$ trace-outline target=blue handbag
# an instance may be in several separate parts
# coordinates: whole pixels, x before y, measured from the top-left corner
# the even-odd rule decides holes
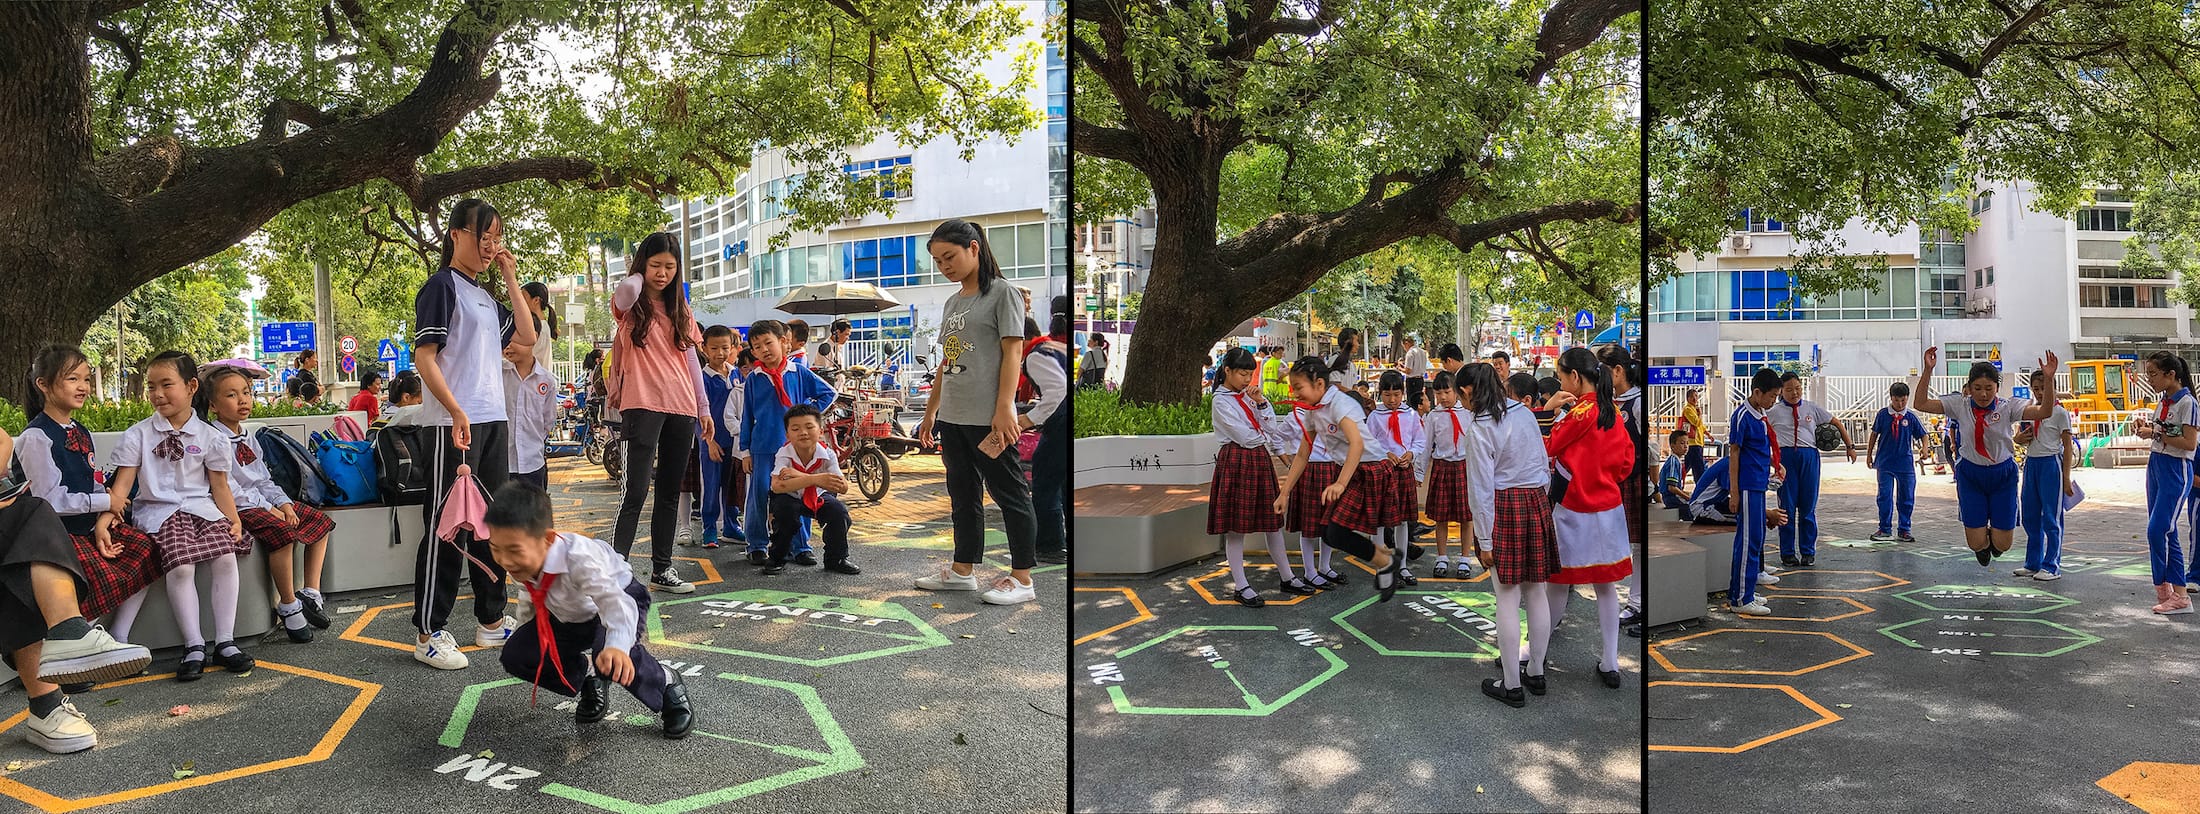
[[[327,433],[316,432],[311,435],[313,458],[333,485],[328,506],[351,506],[374,502],[379,496],[376,461],[373,445],[365,441],[342,441]]]

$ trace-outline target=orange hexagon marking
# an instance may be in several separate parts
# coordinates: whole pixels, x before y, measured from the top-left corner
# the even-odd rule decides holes
[[[364,611],[357,620],[338,637],[342,640],[381,646],[406,652],[414,652],[416,645],[372,637],[365,634],[366,627],[383,611],[413,607],[413,603],[408,601],[372,607]],[[675,560],[685,560],[697,563],[706,575],[705,579],[693,581],[691,585],[699,586],[720,583],[723,579],[709,558],[671,557]],[[460,652],[467,653],[485,649],[478,646],[461,646]],[[472,598],[470,594],[454,597],[454,609],[457,601]],[[516,595],[507,602],[517,601]]]
[[[1206,580],[1228,576],[1229,570],[1226,566],[1209,573],[1192,578],[1190,585],[1206,602],[1216,605],[1233,606],[1239,604],[1234,600],[1219,599],[1202,583]],[[1309,595],[1293,595],[1287,599],[1277,598],[1267,598],[1266,605],[1294,605],[1312,597]],[[1274,570],[1274,565],[1247,563],[1244,567],[1249,571],[1257,569]],[[1264,599],[1270,592],[1263,592]],[[1248,583],[1253,580],[1248,575]]]
[[[1779,595],[1767,594],[1766,598],[1787,601],[1825,601],[1846,603],[1854,609],[1831,616],[1816,616],[1812,617],[1771,615],[1755,617],[1737,614],[1735,618],[1743,620],[1760,619],[1764,620],[1810,622],[1830,622],[1854,617],[1875,612],[1872,608],[1848,596],[1821,596],[1809,594]]]
[[[1138,611],[1138,616],[1128,621],[1079,637],[1073,641],[1073,646],[1080,645],[1139,623],[1157,618],[1130,587],[1077,587],[1072,590],[1079,592],[1095,592],[1099,593],[1120,592],[1127,598]]]
[[[1782,684],[1760,685],[1716,682],[1652,681],[1646,687],[1673,686],[1698,687],[1717,687],[1754,690],[1778,690],[1819,716],[1818,720],[1729,747],[1661,744],[1651,743],[1647,748],[1654,751],[1666,751],[1729,754],[1738,754],[1774,741],[1824,726],[1843,719],[1804,695],[1792,686]]]
[[[1746,675],[1797,676],[1827,668],[1872,655],[1871,651],[1859,647],[1841,637],[1826,632],[1765,629],[1730,629],[1713,630],[1663,641],[1649,647],[1652,657],[1667,671],[1677,673],[1728,674]],[[1724,634],[1820,636],[1832,641],[1852,651],[1849,655],[1800,669],[1787,671],[1715,669],[1678,667],[1665,656],[1662,649],[1680,642]]]
[[[1779,585],[1762,586],[1761,589],[1767,591],[1790,591],[1804,593],[1867,593],[1912,584],[1908,581],[1879,571],[1823,570],[1814,568],[1783,570],[1780,576],[1783,581]],[[1864,574],[1875,575],[1888,581],[1886,583],[1867,588],[1818,588],[1790,587],[1787,581],[1791,575],[1809,575],[1812,574]]]
[[[61,798],[11,779],[0,778],[0,793],[32,805],[50,814],[60,814],[103,805],[147,798],[166,793],[326,760],[348,734],[383,685],[263,660],[258,661],[255,666],[357,688],[360,692],[312,749],[306,754],[158,784],[85,798]],[[103,689],[172,678],[174,673],[142,676],[101,684]],[[0,722],[0,734],[26,721],[29,714],[27,710]],[[218,666],[208,665],[209,672],[221,670]]]
[[[2153,762],[2132,762],[2098,781],[2096,785],[2150,814],[2200,814],[2200,764],[2184,764]]]
[[[1433,581],[1441,583],[1462,584],[1485,582],[1488,580],[1488,569],[1480,569],[1476,576],[1466,579],[1461,579],[1450,577],[1440,577],[1416,575],[1417,579],[1423,581]],[[1377,572],[1370,566],[1355,558],[1347,560],[1354,566],[1372,576]],[[1469,555],[1458,555],[1464,557]]]

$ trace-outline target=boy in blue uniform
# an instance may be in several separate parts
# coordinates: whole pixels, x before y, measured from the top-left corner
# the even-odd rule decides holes
[[[1767,412],[1770,430],[1779,449],[1784,480],[1778,496],[1778,506],[1795,521],[1780,528],[1781,566],[1814,566],[1818,532],[1816,515],[1821,479],[1821,451],[1816,447],[1817,429],[1831,423],[1837,430],[1850,463],[1856,462],[1857,455],[1845,425],[1822,406],[1803,398],[1804,388],[1802,378],[1792,371],[1780,376],[1782,388],[1775,404]]]
[[[805,365],[789,362],[788,326],[775,320],[762,320],[751,325],[748,334],[750,349],[759,366],[746,380],[739,441],[742,450],[750,451],[754,461],[759,452],[771,454],[786,445],[785,420],[788,408],[806,404],[822,412],[830,407],[837,395],[832,388]],[[772,477],[768,466],[753,466],[751,473],[747,504],[759,510],[749,512],[744,527],[750,563],[760,565],[767,563],[770,540],[768,521]],[[793,562],[806,567],[817,565],[806,523],[796,532]]]
[[[1768,523],[1781,522],[1783,511],[1766,508],[1766,493],[1776,487],[1781,464],[1775,450],[1767,411],[1776,403],[1782,386],[1779,373],[1761,368],[1752,378],[1752,391],[1745,405],[1737,409],[1729,420],[1729,480],[1727,510],[1737,521],[1728,597],[1730,609],[1739,614],[1762,616],[1771,612],[1756,592],[1763,566],[1763,551]]]
[[[1723,456],[1709,466],[1699,478],[1689,499],[1688,512],[1693,516],[1692,522],[1697,525],[1735,525],[1734,519],[1726,513],[1729,478],[1729,458]]]
[[[1870,539],[1877,542],[1898,539],[1902,542],[1915,542],[1910,533],[1915,502],[1916,475],[1913,451],[1918,440],[1926,437],[1927,431],[1919,417],[1908,409],[1910,390],[1906,383],[1896,382],[1889,388],[1889,405],[1875,416],[1867,452],[1868,465],[1877,471],[1877,529]],[[1899,526],[1889,526],[1898,510]],[[1899,534],[1889,534],[1892,527]]]
[[[1692,513],[1688,507],[1689,495],[1681,486],[1685,471],[1684,466],[1688,435],[1686,430],[1675,430],[1668,437],[1668,455],[1661,466],[1659,492],[1664,508],[1679,509],[1681,520],[1693,520]]]
[[[703,362],[703,384],[710,405],[713,433],[699,442],[704,449],[701,465],[703,548],[718,549],[720,537],[730,542],[745,543],[739,504],[731,498],[737,489],[747,489],[736,480],[742,471],[741,450],[736,446],[735,423],[724,420],[729,401],[743,390],[737,379],[740,370],[731,362],[738,348],[734,333],[728,327],[713,325],[704,332]],[[737,403],[733,406],[738,410],[744,405]]]

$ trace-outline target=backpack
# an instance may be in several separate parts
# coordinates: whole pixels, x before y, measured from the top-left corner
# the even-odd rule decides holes
[[[347,415],[338,414],[334,417],[330,434],[338,440],[348,442],[365,441],[366,437],[354,419]]]
[[[433,477],[427,442],[421,427],[413,425],[389,425],[380,430],[371,442],[376,468],[378,490],[384,502],[390,505],[423,505],[427,503]]]
[[[375,461],[373,447],[364,441],[343,441],[330,434],[315,433],[311,435],[313,456],[322,471],[335,487],[330,491],[331,505],[342,506],[358,505],[374,501],[378,498]]]
[[[317,507],[327,507],[336,487],[306,447],[283,431],[273,427],[262,427],[254,432],[254,439],[262,450],[272,480],[294,501]]]

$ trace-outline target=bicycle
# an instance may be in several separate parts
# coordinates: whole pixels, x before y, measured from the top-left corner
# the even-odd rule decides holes
[[[825,441],[840,459],[858,492],[873,503],[882,501],[890,486],[891,474],[887,446],[894,446],[905,452],[917,442],[897,435],[900,400],[881,397],[874,382],[878,372],[862,367],[849,367],[836,371],[819,371],[832,379],[836,392],[835,400],[826,412]]]

